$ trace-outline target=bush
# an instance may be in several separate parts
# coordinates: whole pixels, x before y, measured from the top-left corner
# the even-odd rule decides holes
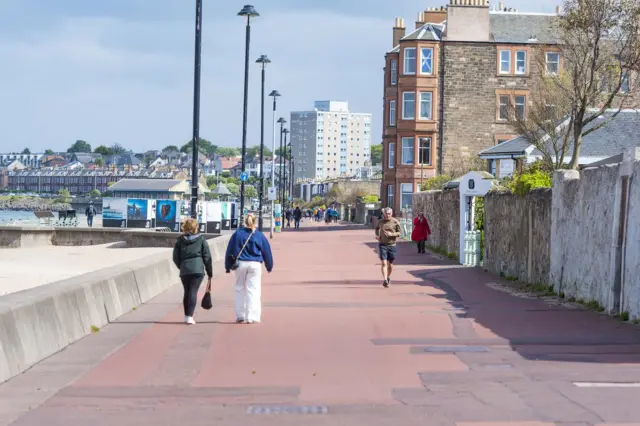
[[[436,190],[442,190],[445,184],[452,180],[451,176],[444,174],[430,178],[426,179],[421,186],[421,191]]]
[[[367,195],[362,198],[362,202],[366,204],[376,203],[379,202],[379,198],[378,195],[376,195],[370,194],[372,195]]]
[[[530,165],[522,171],[503,181],[503,184],[507,186],[513,193],[520,196],[524,196],[536,188],[552,188],[552,171],[547,169],[542,162],[537,162]]]

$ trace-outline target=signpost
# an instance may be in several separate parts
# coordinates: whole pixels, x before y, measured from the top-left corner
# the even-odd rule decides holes
[[[271,201],[275,201],[277,198],[277,187],[273,186],[272,186],[268,188],[268,200]]]
[[[243,182],[246,182],[248,179],[248,173],[246,172],[241,172],[240,176],[240,180]]]

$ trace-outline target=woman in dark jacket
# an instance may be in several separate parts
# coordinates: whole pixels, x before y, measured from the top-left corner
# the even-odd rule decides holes
[[[183,235],[179,237],[173,250],[173,261],[180,270],[180,276],[184,289],[183,305],[184,307],[185,323],[190,324],[195,324],[193,317],[197,302],[197,294],[204,277],[205,271],[208,277],[207,287],[210,288],[213,273],[212,268],[212,258],[208,244],[204,236],[198,233],[198,223],[195,219],[191,218],[185,221],[182,226]]]

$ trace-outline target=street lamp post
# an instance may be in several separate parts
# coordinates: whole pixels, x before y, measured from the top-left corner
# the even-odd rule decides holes
[[[193,117],[192,154],[191,187],[192,187],[191,196],[190,214],[192,218],[197,218],[198,182],[199,184],[198,173],[198,152],[199,132],[200,110],[200,91],[201,69],[201,40],[202,18],[202,0],[196,0],[195,40],[194,77]]]
[[[291,207],[293,207],[294,191],[294,159],[293,155],[291,155],[290,162],[290,196],[292,200],[291,203]]]
[[[285,206],[287,187],[287,168],[286,164],[287,156],[287,135],[289,132],[288,128],[283,130],[284,136],[284,143],[283,147],[284,151],[283,157],[284,156],[283,178],[282,187],[283,188],[282,193],[282,201],[283,211]]]
[[[271,62],[266,55],[261,55],[256,62],[261,65],[261,126],[260,149],[260,169],[258,197],[259,199],[259,210],[258,229],[263,230],[263,206],[264,184],[264,135],[265,91],[265,70],[267,65]]]
[[[246,166],[245,161],[246,154],[247,132],[248,97],[249,75],[249,61],[250,39],[250,22],[252,17],[258,17],[259,14],[252,5],[245,5],[242,10],[237,14],[246,18],[245,56],[244,92],[243,119],[242,148],[241,156],[241,170],[244,174]],[[240,217],[239,222],[241,227],[244,221],[244,200],[245,182],[241,179],[240,196]]]
[[[272,127],[272,157],[271,180],[271,187],[275,187],[275,152],[276,124],[276,119],[275,121],[277,106],[277,98],[281,96],[277,90],[273,90],[269,95],[269,96],[273,97],[273,104]],[[275,208],[275,200],[271,199],[271,216],[270,233],[270,237],[272,240],[275,226],[275,218],[274,214]]]
[[[278,198],[281,202],[282,198],[282,191],[283,171],[282,173],[283,167],[283,147],[284,125],[287,121],[282,116],[278,121],[280,124],[280,139],[279,154],[278,183]]]

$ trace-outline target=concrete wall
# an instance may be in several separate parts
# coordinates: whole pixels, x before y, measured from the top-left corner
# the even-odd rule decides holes
[[[636,162],[633,167],[629,192],[629,199],[627,216],[625,245],[623,247],[622,294],[622,310],[629,313],[632,319],[640,319],[640,162]]]
[[[515,277],[522,281],[534,284],[549,284],[551,224],[551,211],[552,193],[550,189],[538,189],[523,197],[506,192],[489,192],[485,198],[485,244],[484,267],[494,273],[509,277]]]
[[[557,291],[564,292],[567,296],[589,301],[595,300],[607,309],[611,308],[611,293],[614,276],[612,265],[612,250],[617,219],[615,215],[619,165],[584,170],[581,174],[576,171],[561,171],[555,173],[553,187],[551,269],[550,274],[551,282]]]
[[[432,233],[429,237],[427,244],[444,250],[448,253],[454,253],[459,257],[459,237],[460,233],[459,229],[460,225],[459,219],[460,215],[459,196],[459,191],[455,190],[444,191],[439,190],[417,193],[413,195],[413,212],[414,217],[419,212],[423,212],[427,218]]]
[[[80,246],[95,245],[122,242],[128,247],[173,247],[177,237],[181,234],[170,232],[159,232],[131,229],[107,228],[91,228],[15,227],[0,227],[0,247],[23,248],[52,245],[57,246]],[[211,238],[215,235],[207,235],[206,238]]]
[[[92,332],[92,327],[103,327],[139,305],[147,302],[179,281],[178,272],[171,260],[171,250],[167,252],[129,263],[120,265],[13,294],[0,298],[0,383],[14,377],[45,358],[50,356]],[[219,274],[223,270],[224,252],[230,236],[221,236],[209,240],[214,264],[214,273]]]

